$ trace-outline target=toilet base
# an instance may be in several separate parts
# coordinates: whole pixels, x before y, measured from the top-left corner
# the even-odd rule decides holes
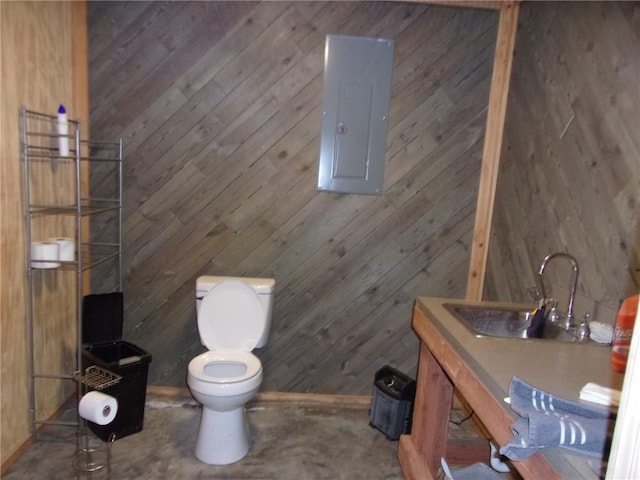
[[[201,419],[198,431],[195,449],[195,456],[204,463],[215,465],[225,465],[240,461],[249,451],[249,428],[244,405],[239,408],[227,411],[216,411],[203,407]]]

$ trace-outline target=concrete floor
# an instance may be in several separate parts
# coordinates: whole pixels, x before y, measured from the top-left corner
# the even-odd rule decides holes
[[[397,459],[397,442],[387,440],[382,433],[368,425],[368,403],[354,396],[354,402],[334,401],[328,396],[276,397],[280,394],[266,394],[247,405],[251,434],[250,454],[235,464],[224,466],[209,466],[195,459],[193,452],[201,409],[191,398],[187,390],[178,389],[170,395],[155,392],[150,387],[147,397],[143,431],[117,440],[112,444],[111,478],[115,480],[198,479],[350,479],[403,479]],[[79,477],[72,466],[76,450],[75,427],[53,427],[41,435],[39,441],[30,446],[26,452],[3,476],[3,480],[89,478],[96,479],[108,478],[105,471]],[[69,407],[66,415],[75,416],[75,405]],[[92,437],[95,446],[103,446],[102,442]]]
[[[332,479],[401,480],[402,474],[397,458],[397,442],[388,440],[381,432],[369,426],[369,398],[319,395],[263,393],[247,405],[251,436],[250,453],[238,463],[225,466],[213,466],[198,462],[193,453],[201,409],[191,397],[186,389],[150,387],[147,393],[143,431],[114,441],[111,450],[111,480],[211,479],[310,480]],[[38,439],[3,476],[3,480],[23,480],[27,479],[50,480],[86,479],[97,480],[109,478],[105,470],[90,474],[77,474],[73,467],[76,450],[76,429],[72,427],[52,427],[42,432]],[[478,436],[470,421],[460,425],[450,423],[450,437]],[[452,422],[467,416],[466,411],[454,408],[451,414]],[[75,419],[76,406],[71,404],[62,416]],[[105,444],[91,435],[92,446],[101,447]]]

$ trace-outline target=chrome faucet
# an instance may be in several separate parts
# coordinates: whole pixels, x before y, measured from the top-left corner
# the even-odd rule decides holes
[[[550,260],[557,257],[563,257],[568,260],[571,264],[573,271],[571,282],[571,287],[568,307],[564,325],[565,329],[569,329],[575,327],[574,320],[574,315],[573,311],[579,271],[577,260],[572,256],[566,253],[560,252],[552,253],[546,256],[539,267],[538,276],[540,286],[540,290],[543,298],[547,297],[544,287],[543,276],[546,267]]]

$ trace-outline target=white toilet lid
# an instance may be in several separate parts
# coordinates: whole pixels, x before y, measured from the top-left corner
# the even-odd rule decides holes
[[[204,346],[210,350],[217,348],[237,349],[250,352],[255,348],[259,341],[264,327],[264,316],[262,303],[254,289],[241,280],[227,280],[214,286],[203,298],[197,316],[197,322],[200,336]]]

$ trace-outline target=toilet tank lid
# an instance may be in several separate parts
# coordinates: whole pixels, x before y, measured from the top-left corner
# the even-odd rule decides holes
[[[196,297],[200,298],[210,291],[212,287],[225,280],[239,280],[243,281],[249,285],[255,290],[257,294],[267,294],[273,292],[275,285],[275,279],[269,278],[236,277],[228,276],[215,276],[205,275],[197,278],[196,283]]]

